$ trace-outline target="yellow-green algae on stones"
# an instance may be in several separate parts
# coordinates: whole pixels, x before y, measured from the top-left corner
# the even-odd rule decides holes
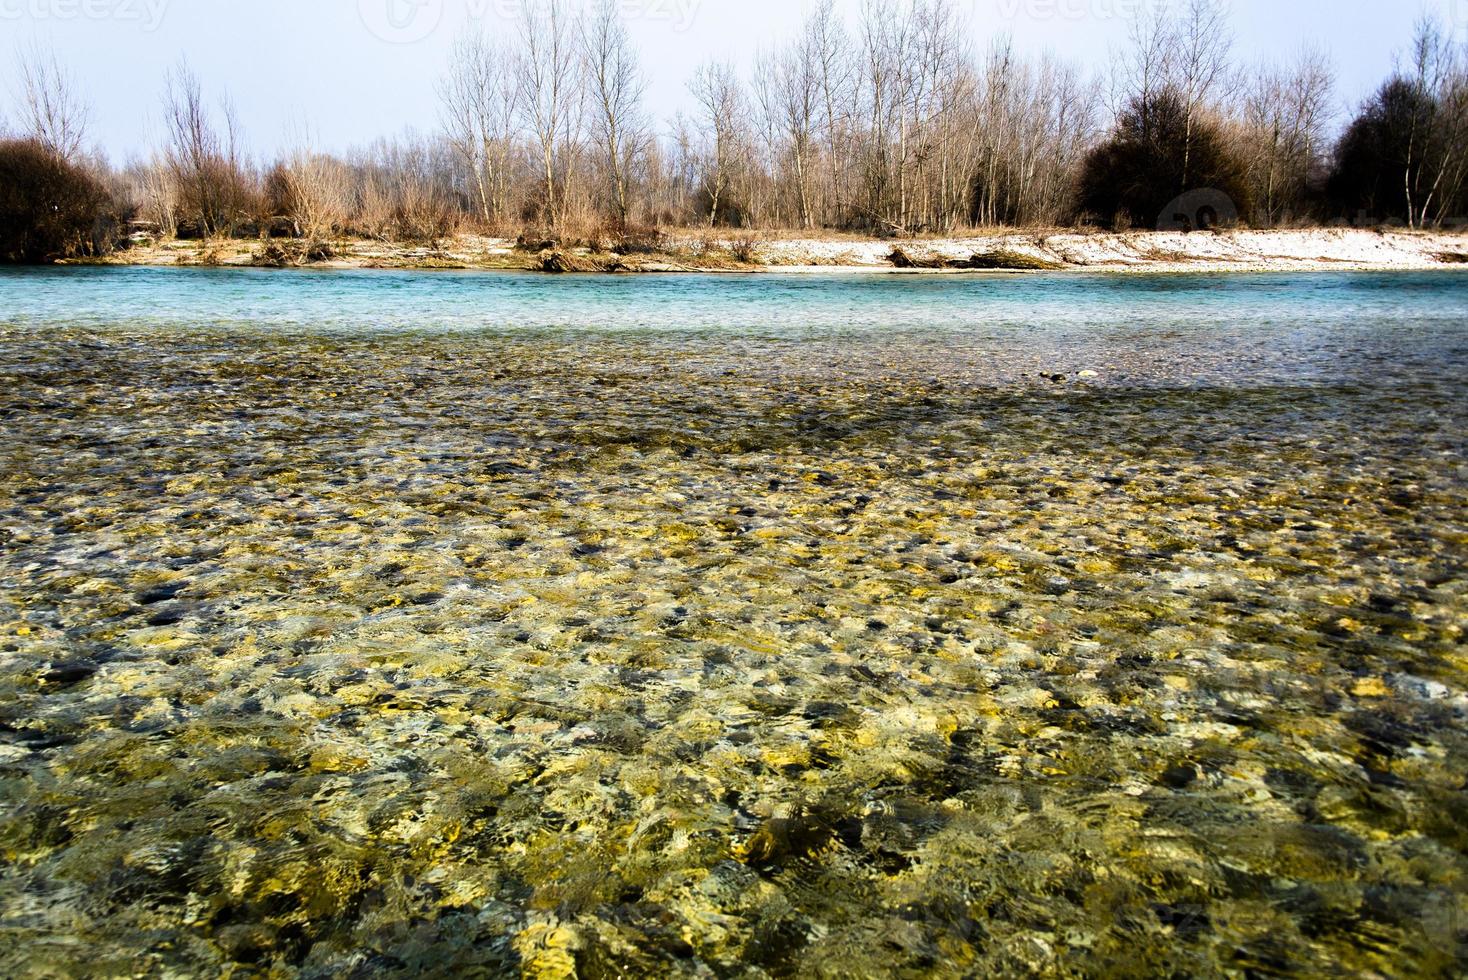
[[[962,351],[745,340],[732,352],[646,338],[178,333],[0,330],[0,972],[6,975],[531,976],[1450,975],[1464,970],[1468,858],[1464,422],[1462,383],[1178,385],[1166,364],[1150,386],[1009,377]]]

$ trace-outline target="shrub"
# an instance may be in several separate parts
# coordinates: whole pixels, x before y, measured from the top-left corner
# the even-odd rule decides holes
[[[109,198],[103,186],[89,174],[32,140],[11,140],[0,142],[0,263],[40,263],[96,253],[108,246],[106,229],[110,224],[108,212]]]
[[[649,255],[665,252],[668,248],[668,242],[664,233],[655,227],[646,227],[626,226],[615,233],[612,237],[612,252],[619,255]]]
[[[281,268],[328,260],[335,257],[335,250],[328,244],[316,241],[304,241],[287,239],[267,238],[252,255],[250,264],[266,267]]]
[[[393,235],[400,241],[412,243],[434,243],[452,234],[457,228],[457,217],[451,204],[430,188],[421,185],[409,184],[399,189],[393,212]]]
[[[1238,213],[1249,213],[1245,160],[1229,145],[1221,124],[1212,118],[1195,116],[1190,140],[1187,133],[1187,114],[1183,98],[1176,91],[1165,90],[1149,101],[1135,100],[1123,112],[1110,138],[1090,153],[1084,162],[1080,179],[1078,209],[1083,214],[1094,215],[1099,223],[1116,230],[1134,220],[1142,227],[1154,226],[1170,202],[1185,192],[1204,189],[1218,190],[1232,201]]]
[[[451,235],[458,227],[459,214],[450,200],[436,188],[415,177],[390,174],[369,174],[363,182],[356,204],[354,219],[344,223],[343,231],[385,241],[433,244]]]
[[[231,237],[248,226],[266,209],[266,203],[243,169],[227,157],[217,156],[200,160],[190,165],[174,163],[174,174],[179,206],[178,235],[185,238]]]
[[[1335,164],[1326,189],[1334,210],[1351,218],[1362,213],[1374,219],[1418,219],[1424,221],[1452,213],[1454,186],[1433,187],[1439,174],[1453,171],[1454,128],[1449,112],[1437,95],[1417,83],[1398,76],[1384,84],[1347,128],[1336,147]],[[1415,191],[1409,208],[1408,187]]]
[[[710,226],[743,227],[750,225],[749,209],[746,203],[735,198],[732,189],[726,187],[718,200],[717,213],[711,214],[714,206],[714,197],[707,188],[701,188],[696,197],[696,213],[701,222],[707,222]]]
[[[552,248],[541,253],[531,267],[547,273],[563,273],[599,271],[596,263],[587,259],[580,258],[560,248]]]
[[[518,235],[514,246],[516,250],[534,253],[538,254],[559,247],[559,243],[553,234],[540,229],[527,228]]]
[[[267,239],[255,252],[252,257],[252,264],[266,267],[281,268],[300,264],[302,257],[301,250],[295,242],[283,242],[273,239]]]
[[[729,251],[737,261],[749,265],[760,264],[761,260],[759,252],[760,240],[757,236],[746,234],[733,237],[729,243]]]
[[[262,182],[262,191],[265,209],[273,216],[288,216],[292,210],[293,198],[288,169],[284,163],[277,162],[265,173]]]

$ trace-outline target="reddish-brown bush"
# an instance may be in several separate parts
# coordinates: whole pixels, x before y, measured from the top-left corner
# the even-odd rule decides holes
[[[104,224],[109,201],[104,187],[85,170],[65,160],[32,139],[0,141],[0,263],[40,263],[95,253],[103,243],[97,241],[99,227]]]

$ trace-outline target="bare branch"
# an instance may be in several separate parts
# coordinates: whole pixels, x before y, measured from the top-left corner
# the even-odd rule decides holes
[[[35,45],[19,53],[21,90],[19,100],[29,135],[55,154],[72,161],[79,156],[86,138],[90,109],[78,93],[74,77],[60,65],[54,53]]]

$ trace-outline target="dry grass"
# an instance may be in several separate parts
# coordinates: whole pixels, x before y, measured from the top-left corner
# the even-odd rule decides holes
[[[893,249],[887,257],[889,262],[895,267],[901,269],[939,269],[948,267],[949,261],[943,258],[914,252],[900,246]]]
[[[975,269],[1044,271],[1062,269],[1063,264],[1052,261],[1004,249],[997,249],[982,253],[977,253],[968,260],[967,268]]]
[[[314,263],[329,261],[337,256],[336,249],[330,244],[321,241],[311,242],[295,239],[268,239],[251,255],[250,264],[255,266],[276,268],[297,267]]]
[[[974,254],[967,259],[953,258],[913,251],[899,247],[893,249],[887,259],[894,267],[902,269],[951,270],[1019,270],[1029,271],[1052,270],[1063,268],[1063,264],[1005,249],[996,249]]]
[[[742,234],[730,239],[727,244],[728,251],[738,263],[748,265],[757,265],[762,263],[759,251],[762,239],[752,234]]]

